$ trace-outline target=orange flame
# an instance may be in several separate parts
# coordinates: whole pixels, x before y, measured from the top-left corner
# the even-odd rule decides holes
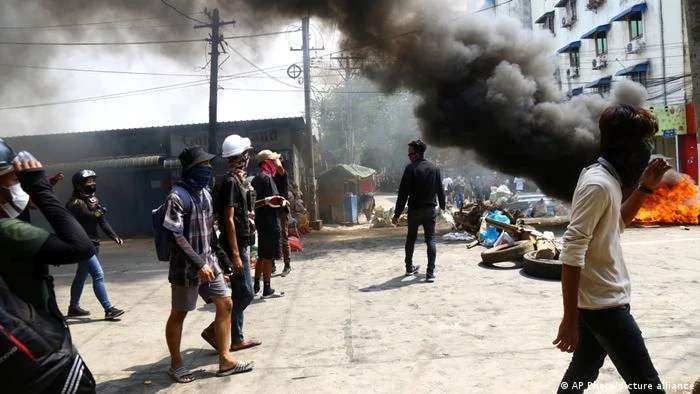
[[[700,200],[698,200],[698,187],[689,175],[682,174],[676,183],[663,185],[656,189],[653,195],[648,197],[635,218],[635,222],[642,223],[695,224],[699,224],[700,218]]]

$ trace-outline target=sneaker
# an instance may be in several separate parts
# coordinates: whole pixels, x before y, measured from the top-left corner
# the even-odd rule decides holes
[[[434,282],[435,278],[436,278],[435,274],[431,272],[427,272],[426,275],[426,282]]]
[[[263,292],[261,299],[262,298],[263,299],[284,297],[285,293],[283,292],[276,292],[276,290],[271,288],[270,288]]]
[[[111,307],[105,311],[105,319],[107,320],[111,320],[116,318],[124,314],[126,312],[123,310],[121,310],[115,307]]]
[[[291,266],[286,264],[281,274],[282,277],[285,277],[289,275],[291,271]]]
[[[254,295],[258,295],[260,293],[261,289],[260,290],[260,285],[259,281],[256,281],[254,284]]]
[[[407,268],[405,275],[406,276],[411,276],[417,274],[418,270],[419,272],[420,266],[418,265],[412,265],[410,269]]]
[[[79,307],[69,307],[68,310],[67,317],[82,317],[89,316],[90,312]]]

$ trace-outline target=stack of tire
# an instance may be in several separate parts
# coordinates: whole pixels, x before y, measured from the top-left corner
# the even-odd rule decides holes
[[[532,242],[527,240],[522,240],[509,245],[504,244],[487,250],[481,253],[482,262],[486,264],[492,264],[501,262],[516,261],[523,260],[523,270],[528,275],[539,278],[560,280],[561,276],[561,264],[560,260],[537,258],[537,253]]]

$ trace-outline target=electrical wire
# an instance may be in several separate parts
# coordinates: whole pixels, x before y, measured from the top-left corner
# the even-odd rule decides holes
[[[192,17],[188,15],[177,9],[177,8],[170,4],[165,0],[161,0],[161,3],[175,11],[175,12],[189,20],[205,25],[207,25],[207,23]]]
[[[48,25],[24,26],[0,26],[0,30],[30,30],[53,29],[68,28],[100,25],[124,23],[140,22],[163,19],[169,19],[172,17],[160,16],[158,17],[153,17],[132,19],[128,19],[109,21],[105,21],[81,23],[68,24]],[[196,15],[201,13],[199,13],[189,15]]]

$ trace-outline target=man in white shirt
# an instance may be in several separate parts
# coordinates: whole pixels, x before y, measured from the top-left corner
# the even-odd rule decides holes
[[[659,128],[656,119],[646,110],[627,105],[618,104],[606,109],[598,122],[601,133],[601,156],[596,164],[582,170],[573,198],[570,224],[564,236],[564,245],[561,257],[564,315],[554,344],[562,351],[573,352],[573,358],[559,386],[559,393],[581,393],[596,379],[606,356],[610,357],[631,392],[664,393],[658,374],[651,361],[639,328],[630,312],[630,279],[623,259],[620,238],[625,226],[633,220],[645,199],[659,184],[664,174],[671,167],[662,159],[649,160],[654,147],[652,138]]]

